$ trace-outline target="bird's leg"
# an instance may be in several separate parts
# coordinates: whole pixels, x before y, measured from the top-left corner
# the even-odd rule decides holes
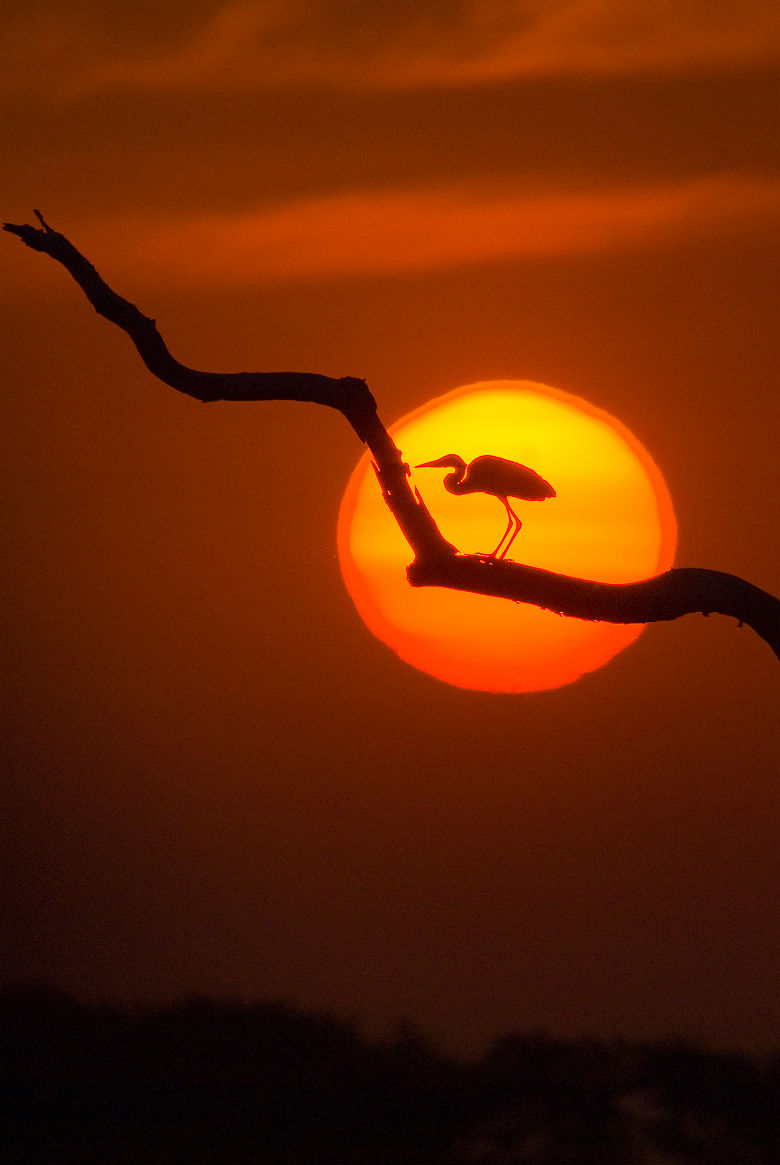
[[[503,549],[499,557],[501,560],[505,559],[507,554],[522,526],[522,522],[518,519],[515,528]]]
[[[502,500],[507,512],[508,523],[497,546],[490,556],[492,558],[503,558],[507,548],[499,555],[499,551],[510,532],[514,523],[517,519],[506,499],[502,498]],[[513,534],[507,545],[511,545],[514,536]]]
[[[503,538],[496,549],[498,551],[508,534],[508,539],[501,552],[497,557],[501,560],[505,558],[507,553],[514,541],[521,528],[522,523],[507,501],[504,501],[509,519],[509,524]],[[514,530],[511,529],[514,524]]]

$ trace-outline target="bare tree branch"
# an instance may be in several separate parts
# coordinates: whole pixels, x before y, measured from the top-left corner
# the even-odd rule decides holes
[[[49,227],[38,210],[34,211],[41,227],[3,223],[3,229],[20,237],[27,246],[50,256],[62,264],[81,288],[96,311],[128,334],[148,369],[162,382],[202,402],[289,400],[329,405],[342,413],[372,453],[382,493],[412,549],[419,555],[434,557],[455,553],[455,548],[445,541],[420,497],[408,486],[409,470],[377,414],[376,403],[364,380],[348,377],[338,379],[318,374],[288,372],[266,373],[212,373],[192,369],[178,362],[170,353],[152,318],[144,316],[139,309],[112,290],[92,265],[65,236]]]
[[[441,586],[532,604],[570,617],[615,623],[643,623],[672,620],[693,612],[726,614],[752,627],[780,657],[780,600],[734,575],[700,568],[671,569],[657,577],[629,584],[608,584],[575,578],[508,561],[480,555],[462,555],[444,539],[417,491],[411,490],[408,466],[379,418],[375,401],[364,380],[351,377],[335,378],[309,373],[212,373],[190,369],[173,358],[153,321],[116,293],[104,281],[89,261],[61,234],[51,229],[37,210],[40,227],[5,223],[3,229],[20,237],[27,246],[58,260],[78,283],[97,312],[126,332],[149,370],[164,383],[203,402],[232,401],[293,400],[327,405],[341,412],[371,451],[382,495],[416,556],[406,572],[412,586]]]
[[[364,381],[349,377],[337,379],[322,375],[286,372],[272,373],[218,373],[198,371],[185,366],[172,357],[156,326],[156,321],[143,315],[137,307],[121,297],[108,286],[90,262],[61,234],[49,227],[39,212],[34,211],[41,224],[40,229],[27,225],[4,224],[3,229],[19,236],[26,245],[59,261],[78,283],[97,312],[126,332],[133,342],[146,366],[159,379],[170,386],[203,402],[287,399],[328,405],[341,411],[360,433],[360,417],[376,411],[376,404]]]
[[[529,566],[470,554],[451,560],[416,560],[407,570],[412,586],[441,586],[526,602],[530,594],[534,604],[562,615],[588,620],[616,623],[645,623],[672,620],[689,613],[733,615],[741,624],[748,624],[780,655],[780,602],[771,595],[735,575],[702,568],[675,568],[649,579],[627,584],[611,584],[570,577]]]

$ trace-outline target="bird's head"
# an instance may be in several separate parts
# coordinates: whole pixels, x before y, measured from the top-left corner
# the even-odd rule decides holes
[[[414,468],[451,468],[462,473],[465,471],[466,463],[463,458],[455,454],[447,454],[435,460],[419,464]]]

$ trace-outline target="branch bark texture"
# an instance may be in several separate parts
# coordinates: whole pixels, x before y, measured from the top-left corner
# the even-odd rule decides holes
[[[318,374],[287,372],[266,373],[258,372],[219,373],[199,371],[183,365],[171,355],[154,321],[110,288],[87,259],[62,234],[53,230],[36,210],[40,227],[5,223],[3,229],[18,236],[27,246],[60,262],[79,285],[96,311],[128,334],[147,368],[162,382],[202,402],[288,400],[324,404],[340,411],[370,450],[382,495],[416,556],[407,571],[411,586],[439,586],[528,603],[575,618],[616,623],[643,623],[672,620],[689,613],[723,613],[751,626],[780,658],[780,600],[735,575],[699,568],[676,568],[650,579],[628,584],[607,584],[558,574],[525,565],[478,555],[463,555],[442,536],[432,516],[409,481],[409,469],[378,415],[376,403],[364,380],[351,377],[334,378]]]

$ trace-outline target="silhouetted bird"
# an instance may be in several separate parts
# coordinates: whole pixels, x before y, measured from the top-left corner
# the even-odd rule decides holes
[[[504,558],[523,524],[509,504],[508,497],[534,501],[540,501],[557,496],[556,492],[550,484],[533,470],[521,464],[493,455],[482,455],[475,458],[467,465],[463,458],[454,454],[449,454],[432,461],[418,465],[414,468],[452,467],[455,472],[445,475],[443,484],[449,493],[456,494],[484,493],[497,497],[504,505],[507,512],[508,524],[498,544],[490,557]],[[508,535],[508,539],[500,555],[498,553]]]

